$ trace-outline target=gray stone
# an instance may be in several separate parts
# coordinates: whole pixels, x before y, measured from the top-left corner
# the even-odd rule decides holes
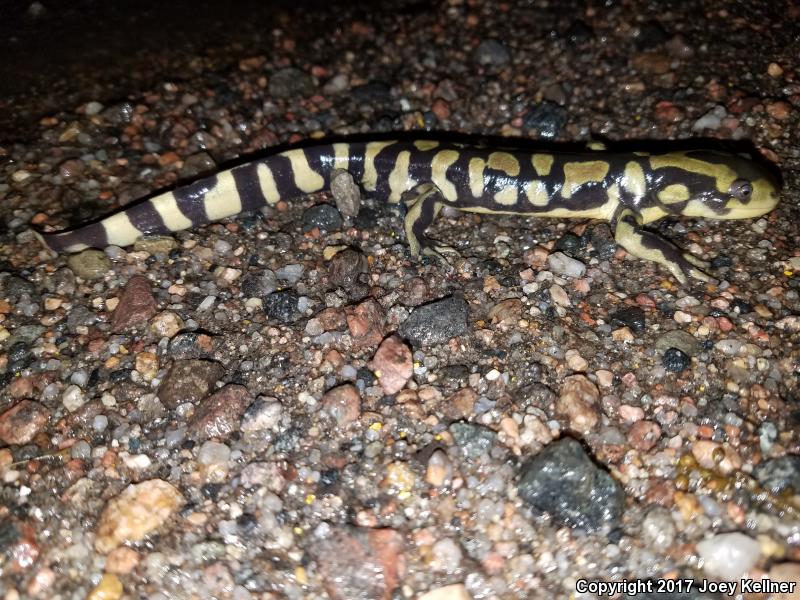
[[[446,341],[456,336],[465,334],[468,330],[469,307],[467,303],[462,297],[450,296],[417,307],[399,329],[399,333],[417,347],[436,344]]]
[[[522,470],[518,489],[521,498],[538,511],[550,513],[554,519],[567,525],[593,531],[619,527],[625,499],[621,486],[606,471],[597,467],[579,442],[571,438],[564,438],[550,444],[526,464]]]

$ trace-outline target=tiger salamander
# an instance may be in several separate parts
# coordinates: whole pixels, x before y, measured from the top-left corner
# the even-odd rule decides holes
[[[412,255],[439,255],[452,250],[426,237],[425,231],[444,206],[477,213],[600,219],[611,222],[617,243],[633,256],[663,264],[683,284],[689,276],[708,281],[708,263],[682,250],[642,226],[668,216],[704,217],[714,219],[740,219],[758,217],[772,210],[779,201],[779,183],[765,167],[737,155],[708,150],[654,153],[640,152],[563,152],[503,150],[425,140],[331,143],[284,151],[213,175],[131,206],[104,219],[70,231],[43,234],[43,241],[53,251],[72,252],[111,245],[127,246],[144,235],[170,233],[327,189],[334,169],[347,170],[361,186],[382,201],[406,203],[405,231]]]

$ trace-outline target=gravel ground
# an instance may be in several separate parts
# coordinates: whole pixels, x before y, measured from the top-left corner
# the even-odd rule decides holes
[[[724,593],[698,591],[703,579],[800,581],[800,450],[798,397],[800,304],[797,191],[800,169],[797,5],[787,1],[630,2],[451,1],[321,9],[303,3],[268,14],[264,6],[205,14],[167,45],[147,35],[157,9],[121,35],[101,27],[90,45],[77,25],[64,29],[87,54],[54,72],[40,72],[35,58],[17,70],[39,87],[10,86],[1,101],[7,131],[0,139],[2,230],[0,237],[0,588],[4,598],[426,599],[598,597],[575,588],[580,581],[651,581],[652,593],[625,589],[622,598],[723,598]],[[124,248],[51,258],[37,244],[28,227],[75,225],[146,195],[280,145],[331,135],[424,130],[565,141],[707,138],[749,141],[781,168],[786,183],[781,207],[753,222],[671,221],[658,226],[670,239],[711,260],[721,284],[678,286],[665,271],[616,249],[607,223],[445,214],[431,232],[462,251],[452,270],[409,260],[399,210],[365,199],[357,217],[343,217],[327,194]],[[21,31],[50,31],[60,11],[37,3],[15,15]],[[106,67],[86,59],[98,42],[105,45]],[[684,579],[695,584],[689,593],[672,593]],[[23,60],[26,37],[14,41]]]

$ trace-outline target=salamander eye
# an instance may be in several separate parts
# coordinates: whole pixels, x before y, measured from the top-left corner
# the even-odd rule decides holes
[[[740,200],[745,201],[749,200],[752,194],[753,189],[751,183],[746,180],[739,179],[734,181],[731,185],[729,192],[732,196]]]

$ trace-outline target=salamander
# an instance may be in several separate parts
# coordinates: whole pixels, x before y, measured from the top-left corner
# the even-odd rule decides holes
[[[221,172],[131,206],[101,220],[69,231],[42,234],[42,241],[55,252],[76,252],[90,247],[127,246],[144,235],[167,234],[328,189],[335,169],[347,171],[360,186],[380,200],[407,205],[404,227],[412,255],[442,256],[454,250],[427,237],[425,231],[445,205],[466,212],[565,218],[601,219],[612,223],[616,242],[633,256],[663,264],[682,284],[691,276],[709,282],[708,263],[682,250],[643,226],[669,216],[702,217],[713,219],[743,219],[765,215],[778,204],[780,184],[767,168],[742,156],[711,150],[691,150],[656,153],[603,151],[565,152],[505,150],[425,140],[328,143],[283,151]]]

